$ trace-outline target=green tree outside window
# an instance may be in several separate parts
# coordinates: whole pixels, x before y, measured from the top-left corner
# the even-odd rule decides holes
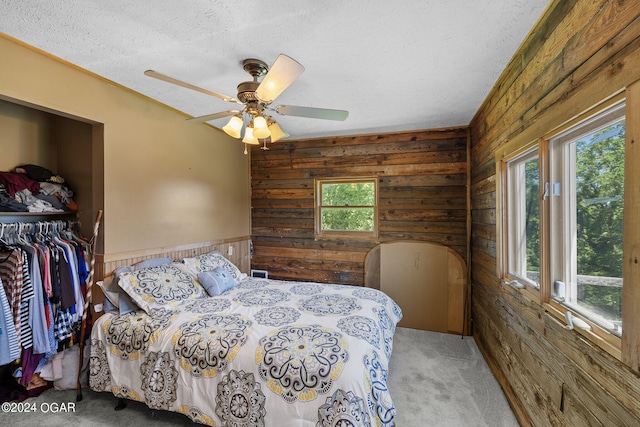
[[[331,231],[356,231],[371,232],[375,231],[375,204],[376,198],[374,181],[355,181],[353,182],[339,182],[321,183],[320,187],[321,195],[320,205],[321,215],[321,229]]]

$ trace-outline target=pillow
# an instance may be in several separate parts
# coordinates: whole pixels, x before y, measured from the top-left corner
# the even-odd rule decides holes
[[[197,279],[182,263],[171,263],[156,266],[143,268],[124,273],[119,276],[118,285],[142,309],[149,314],[153,308],[173,308],[184,302],[206,297],[206,292]]]
[[[118,313],[118,292],[111,291],[105,284],[105,280],[111,282],[112,277],[110,277],[100,281],[95,282],[100,288],[104,296],[103,305],[103,311],[106,313]]]
[[[139,310],[140,308],[131,298],[131,297],[118,286],[119,278],[122,274],[133,271],[135,270],[132,266],[122,266],[115,270],[114,271],[112,276],[106,277],[100,286],[100,282],[97,282],[101,288],[107,300],[116,308],[120,315],[128,314],[128,313]],[[105,312],[107,312],[107,308],[105,306]]]
[[[119,313],[119,309],[118,307],[113,305],[110,300],[105,298],[103,302],[103,304],[102,309],[104,313],[112,313],[118,315]]]
[[[203,272],[198,273],[198,279],[210,296],[217,296],[235,287],[237,283],[233,276],[224,267],[218,267],[211,271]]]
[[[120,289],[119,292],[119,304],[118,308],[119,310],[119,314],[122,315],[130,313],[134,311],[140,310],[140,307],[133,300],[124,290]]]
[[[119,306],[118,301],[118,289],[114,290],[110,288],[112,281],[113,277],[109,276],[101,281],[97,281],[96,284],[100,287],[105,298],[105,302],[108,300],[113,306],[117,308]]]
[[[134,271],[134,267],[129,265],[127,265],[119,267],[113,271],[113,276],[117,276],[116,277],[122,274],[122,273]]]
[[[168,264],[172,263],[172,259],[168,257],[161,257],[157,258],[154,258],[142,261],[134,265],[134,269],[137,270],[142,269],[148,267],[152,267],[160,265]]]
[[[240,272],[238,268],[221,254],[219,251],[212,251],[212,252],[192,258],[187,258],[183,259],[183,262],[188,269],[196,276],[202,272],[212,271],[218,267],[222,267],[229,272],[237,283],[246,277],[246,274]]]

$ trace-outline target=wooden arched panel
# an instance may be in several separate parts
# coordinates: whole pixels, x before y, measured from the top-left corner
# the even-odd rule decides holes
[[[368,254],[365,261],[365,286],[380,289],[396,301],[403,311],[403,318],[398,326],[441,332],[463,334],[465,317],[466,265],[461,256],[448,247],[433,243],[416,241],[385,242],[373,248]]]

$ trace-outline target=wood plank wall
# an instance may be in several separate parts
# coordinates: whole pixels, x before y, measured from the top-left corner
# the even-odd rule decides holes
[[[474,336],[502,386],[523,425],[627,426],[640,424],[640,379],[637,373],[572,331],[567,331],[537,303],[521,297],[515,288],[500,286],[496,272],[496,179],[495,150],[506,142],[517,140],[524,144],[541,136],[640,78],[640,2],[612,0],[559,0],[552,2],[532,34],[522,45],[471,123],[471,198],[472,220],[471,245],[472,311]]]
[[[325,282],[362,286],[364,282],[364,262],[366,253],[378,243],[397,240],[421,240],[438,243],[451,247],[466,259],[467,177],[467,127],[397,133],[390,133],[300,140],[274,143],[267,152],[253,146],[251,153],[252,212],[252,237],[254,252],[251,262],[252,268],[268,270],[270,278]],[[379,176],[379,240],[314,240],[314,178],[337,178],[359,176]]]

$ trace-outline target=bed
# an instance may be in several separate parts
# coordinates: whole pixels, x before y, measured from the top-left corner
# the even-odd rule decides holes
[[[110,289],[105,289],[105,296],[115,305],[125,306],[125,299],[134,304],[133,310],[114,309],[97,319],[92,327],[89,383],[92,390],[112,392],[117,397],[144,402],[149,408],[182,413],[196,423],[217,426],[394,426],[395,408],[386,384],[395,328],[402,315],[400,307],[380,290],[342,285],[282,281],[247,277],[217,251],[181,261],[129,268],[113,278],[120,298],[109,297]]]

